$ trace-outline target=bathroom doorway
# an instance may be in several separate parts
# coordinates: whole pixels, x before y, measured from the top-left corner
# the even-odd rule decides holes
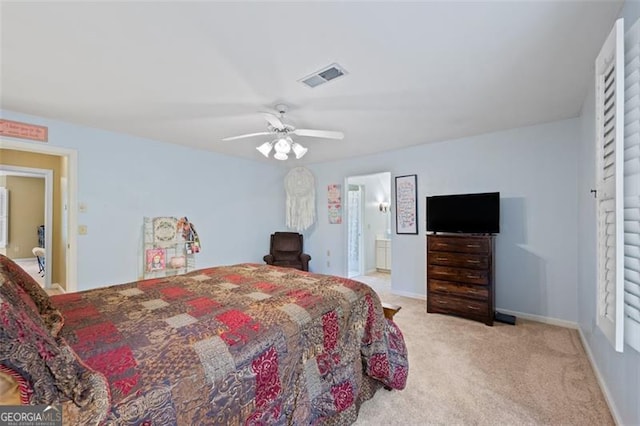
[[[348,278],[380,272],[377,246],[381,240],[385,241],[390,253],[391,223],[390,218],[391,176],[390,172],[382,172],[372,174],[347,177],[346,181],[347,195],[346,200],[347,240],[346,261]],[[384,271],[388,276],[390,272],[390,263]]]

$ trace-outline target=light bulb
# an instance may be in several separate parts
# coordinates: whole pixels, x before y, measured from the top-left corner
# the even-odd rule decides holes
[[[280,138],[276,143],[274,149],[275,147],[276,152],[280,153],[287,154],[290,152],[291,148],[290,142],[285,138]]]
[[[277,152],[274,154],[274,158],[278,160],[286,160],[288,159],[288,155],[285,153],[281,152]]]
[[[302,158],[307,152],[309,150],[298,143],[293,143],[292,148],[296,157],[296,160]]]
[[[266,142],[264,143],[258,147],[256,149],[267,158],[269,157],[269,154],[272,148],[272,142]]]

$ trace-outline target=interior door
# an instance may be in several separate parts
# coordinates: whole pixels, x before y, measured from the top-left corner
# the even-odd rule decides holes
[[[363,209],[364,205],[363,200],[364,189],[362,185],[357,185],[349,184],[347,194],[347,215],[348,237],[348,277],[363,275],[363,235],[362,231],[363,215]]]

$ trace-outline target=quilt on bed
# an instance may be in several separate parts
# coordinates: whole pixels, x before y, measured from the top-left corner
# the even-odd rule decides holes
[[[378,297],[367,285],[348,279],[256,264],[241,264],[200,270],[185,275],[143,281],[52,297],[53,304],[62,312],[65,322],[61,334],[86,364],[106,377],[110,387],[111,407],[105,423],[130,424],[348,424],[356,419],[359,406],[383,385],[396,389],[404,389],[408,370],[406,348],[401,332],[393,322],[385,319]]]

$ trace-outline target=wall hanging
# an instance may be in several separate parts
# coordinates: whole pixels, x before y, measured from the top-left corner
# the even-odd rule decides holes
[[[299,232],[311,227],[315,220],[315,180],[311,172],[307,169],[303,167],[298,167],[289,171],[285,177],[286,205],[286,226]]]
[[[407,175],[405,176],[398,176],[395,178],[396,214],[396,234],[418,234],[417,213],[417,175]]]
[[[342,214],[341,191],[341,184],[332,184],[328,186],[327,198],[328,204],[328,214],[329,224],[342,224]]]

